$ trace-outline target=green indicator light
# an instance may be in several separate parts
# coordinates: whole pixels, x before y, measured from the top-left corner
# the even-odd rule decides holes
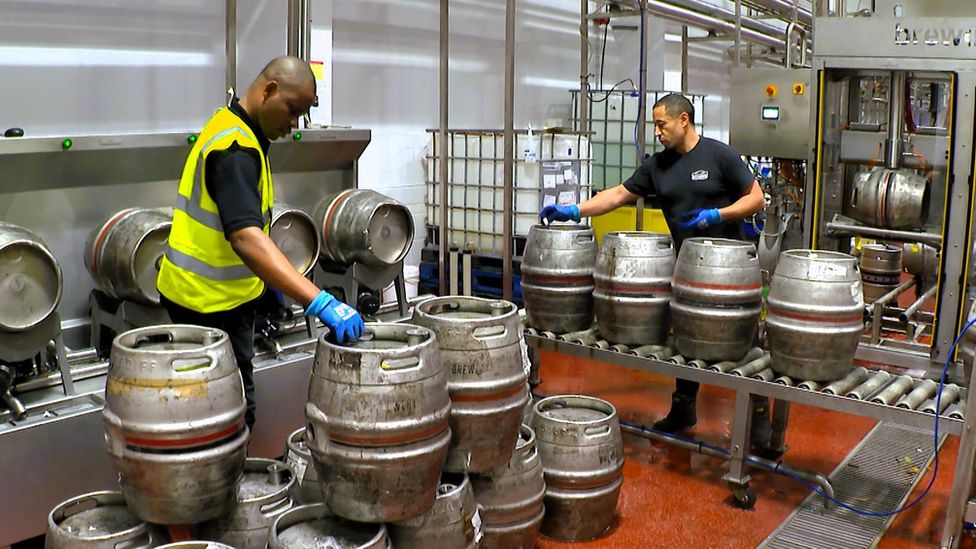
[[[197,141],[198,135],[196,134],[189,134],[186,139],[187,143],[192,144],[193,144]]]
[[[62,140],[61,145],[62,149],[66,150],[71,148],[73,144],[73,142],[70,138],[66,138]]]
[[[297,141],[302,139],[302,133],[300,132],[295,132],[293,135],[293,140]]]

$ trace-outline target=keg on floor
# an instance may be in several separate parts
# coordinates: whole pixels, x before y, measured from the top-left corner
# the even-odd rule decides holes
[[[546,488],[534,431],[527,425],[523,425],[513,454],[508,464],[483,474],[471,476],[471,481],[477,502],[483,507],[482,517],[484,537],[481,549],[532,549],[535,545],[545,512],[544,499]]]
[[[372,190],[360,189],[352,189],[324,197],[315,210],[314,217],[322,239],[322,250],[321,257],[329,263],[338,266],[348,266],[357,262],[372,267],[382,267],[392,265],[402,260],[408,253],[414,237],[414,227],[412,215],[407,207],[395,200]]]
[[[220,517],[230,512],[235,505],[238,481],[244,468],[248,430],[244,422],[245,404],[242,382],[228,335],[220,330],[188,325],[163,325],[132,330],[117,337],[113,343],[105,392],[104,420],[107,444],[129,509],[141,519],[158,524],[193,524]]]
[[[312,504],[291,509],[278,517],[270,529],[268,543],[268,549],[392,549],[386,527],[382,524],[371,524],[354,522],[334,515],[325,504]]]
[[[321,251],[321,242],[318,227],[315,221],[305,212],[281,202],[275,202],[272,211],[272,218],[269,235],[272,240],[298,272],[307,275],[313,269]]]
[[[610,403],[593,397],[573,395],[563,395],[542,399],[536,405],[533,425],[537,438],[546,486],[545,515],[541,529],[542,534],[553,539],[572,541],[592,540],[604,535],[612,524],[623,479],[622,470],[624,460],[623,445],[616,410]]]
[[[762,306],[762,278],[756,248],[752,243],[735,240],[715,238],[692,238],[684,241],[678,256],[672,281],[673,297],[670,306],[672,325],[675,331],[675,344],[681,356],[704,360],[739,360],[752,348]]]
[[[856,258],[839,252],[812,250],[791,250],[782,253],[777,270],[771,281],[766,320],[766,329],[773,370],[798,380],[824,382],[843,378],[851,367],[863,326],[864,307],[860,276]]]
[[[98,287],[111,297],[120,300],[125,299],[151,305],[158,305],[160,299],[156,284],[160,262],[168,247],[168,240],[172,224],[173,208],[130,208],[118,212],[104,220],[92,229],[86,242],[84,252],[84,264]]]
[[[312,461],[312,457],[306,441],[306,428],[301,428],[291,433],[287,440],[284,455],[285,462],[293,471],[296,481],[291,485],[290,492],[291,497],[298,505],[302,505],[322,502],[324,497],[319,482],[317,471]]]
[[[428,328],[435,334],[451,400],[450,422],[453,437],[444,470],[455,472],[484,472],[508,462],[517,438],[524,408],[530,397],[520,349],[521,327],[517,308],[512,302],[461,296],[430,298],[415,307],[412,323]]]
[[[62,502],[49,513],[45,541],[45,549],[115,549],[119,547],[134,549],[147,549],[158,546],[165,538],[162,531],[157,527],[146,523],[133,515],[127,508],[121,492],[101,491],[78,496]]]
[[[535,225],[529,229],[521,267],[521,285],[528,325],[541,331],[549,331],[559,334],[588,329],[593,321],[593,294],[594,284],[593,273],[597,252],[596,240],[592,228],[582,225]]]
[[[364,336],[347,346],[336,345],[321,337],[318,341],[306,409],[308,423],[306,438],[329,508],[341,517],[364,522],[391,522],[419,516],[433,505],[451,437],[449,422],[450,400],[434,334],[426,328],[407,324],[367,323]]]
[[[424,515],[404,521],[388,524],[388,532],[393,546],[397,549],[427,549],[432,548],[475,549],[479,547],[483,536],[481,510],[475,499],[469,478],[462,473],[444,473],[438,488],[435,503]]]
[[[268,532],[275,518],[295,506],[289,492],[295,480],[292,469],[284,463],[264,458],[248,458],[238,487],[237,500],[234,510],[229,514],[207,523],[201,527],[201,537],[212,539],[239,549],[265,549],[268,539]]]
[[[881,167],[877,167],[869,171],[856,174],[851,195],[851,214],[855,219],[872,226],[896,229],[911,229],[920,228],[925,224],[929,209],[930,193],[930,185],[928,179],[910,170],[894,170]]]
[[[22,332],[38,326],[54,312],[60,301],[63,287],[61,267],[43,240],[23,227],[0,221],[0,305],[0,332]]]
[[[667,315],[671,294],[671,279],[675,262],[674,249],[669,235],[644,232],[612,232],[604,235],[594,270],[594,287],[593,296],[596,319],[601,336],[610,342],[636,345],[661,343],[666,339],[668,324]]]
[[[860,262],[864,301],[868,303],[872,303],[897,287],[900,283],[900,278],[902,271],[902,249],[884,244],[867,244],[862,246]]]

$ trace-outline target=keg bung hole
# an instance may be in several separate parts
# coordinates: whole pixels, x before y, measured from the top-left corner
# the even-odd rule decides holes
[[[407,331],[407,345],[412,346],[418,345],[426,340],[428,335],[426,331],[416,328],[414,328]]]
[[[490,306],[492,316],[499,316],[503,315],[508,312],[510,308],[509,305],[504,302],[500,301],[492,302]]]

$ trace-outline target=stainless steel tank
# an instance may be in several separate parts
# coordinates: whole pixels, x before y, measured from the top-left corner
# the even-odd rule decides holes
[[[596,539],[604,535],[612,524],[623,479],[622,468],[624,460],[623,445],[616,410],[610,403],[593,397],[573,395],[562,395],[543,399],[536,404],[533,426],[538,438],[538,445],[546,483],[545,514],[541,529],[542,534],[550,538],[567,541],[579,541]]]
[[[593,294],[595,314],[600,333],[607,340],[613,343],[636,344],[660,344],[666,339],[668,326],[667,312],[671,296],[671,279],[675,262],[674,249],[669,235],[645,232],[611,232],[603,236],[594,271],[595,288]]]
[[[242,382],[227,333],[218,330],[188,325],[164,325],[132,330],[117,337],[113,343],[105,392],[104,419],[108,449],[120,478],[121,487],[130,510],[141,519],[158,524],[194,524],[225,515],[233,509],[236,499],[237,485],[244,468],[248,430],[244,422],[245,406]]]
[[[322,238],[322,257],[329,262],[339,266],[348,266],[356,261],[375,268],[394,264],[403,259],[409,251],[414,237],[414,227],[412,215],[407,207],[395,200],[372,190],[360,189],[350,189],[324,198],[317,206],[314,216]]]
[[[437,548],[478,549],[483,536],[481,510],[475,499],[471,484],[467,476],[459,473],[445,473],[440,481],[434,506],[422,516],[388,525],[388,532],[393,545],[397,549],[426,549]]]
[[[122,493],[113,491],[101,491],[82,495],[66,500],[54,508],[48,515],[45,549],[114,549],[121,547],[132,549],[147,549],[159,546],[165,539],[164,533],[155,526],[151,525],[134,516],[127,508]]]
[[[98,287],[115,299],[125,299],[151,305],[158,305],[160,298],[156,283],[160,262],[167,249],[173,214],[172,208],[128,208],[112,215],[93,228],[86,242],[84,252],[84,264]]]
[[[292,469],[284,463],[264,458],[248,458],[245,464],[244,473],[239,483],[236,505],[231,513],[201,526],[199,530],[202,537],[218,541],[239,549],[266,549],[269,530],[275,518],[293,507],[294,503],[289,494],[290,489],[295,481]]]
[[[360,523],[338,517],[331,513],[325,504],[314,504],[294,508],[279,516],[270,529],[268,545],[268,549],[392,549],[385,525]]]
[[[594,285],[593,272],[596,260],[597,246],[592,228],[582,225],[535,225],[529,229],[521,267],[521,285],[528,325],[541,331],[549,331],[559,334],[588,329],[593,321],[593,294]]]
[[[291,467],[295,476],[295,482],[291,485],[290,494],[293,500],[300,505],[323,502],[324,496],[320,486],[317,471],[312,461],[312,457],[306,441],[306,428],[301,428],[290,434],[287,440],[284,455],[285,462]]]
[[[900,285],[900,278],[902,271],[902,249],[884,244],[866,244],[861,248],[860,266],[864,299],[865,303],[872,303]]]
[[[545,512],[544,499],[546,488],[534,431],[527,425],[522,425],[515,450],[509,463],[486,473],[472,476],[471,481],[477,502],[483,506],[482,516],[484,536],[481,549],[532,549],[535,545]]]
[[[321,242],[318,225],[306,212],[277,201],[273,204],[270,232],[270,238],[282,252],[295,269],[304,275],[308,275],[314,267],[321,252]]]
[[[755,246],[751,243],[736,240],[713,238],[691,238],[684,242],[678,256],[672,281],[671,318],[675,333],[675,344],[682,357],[704,360],[739,360],[752,348],[762,307],[762,276]]]
[[[430,330],[416,325],[367,323],[363,337],[348,346],[336,345],[321,337],[318,343],[309,390],[306,439],[323,486],[326,503],[338,516],[364,522],[393,522],[421,515],[433,505],[451,437],[449,423],[450,399],[435,337]]]
[[[511,302],[462,296],[431,298],[415,306],[412,323],[428,328],[435,334],[451,400],[450,424],[453,435],[445,470],[455,472],[484,472],[508,462],[517,439],[524,408],[530,397],[520,349],[521,328],[517,307]]]
[[[36,235],[22,227],[0,221],[0,332],[21,332],[39,325],[54,312],[60,302],[63,286],[61,269],[57,260],[44,242]]]
[[[790,250],[782,254],[776,272],[771,280],[766,321],[766,329],[773,371],[796,379],[820,382],[842,379],[851,367],[863,326],[864,305],[859,271],[856,258],[839,252],[812,250]]]
[[[878,167],[869,171],[859,173],[855,176],[850,203],[852,217],[871,226],[898,229],[909,229],[920,228],[925,224],[929,209],[930,187],[928,179],[910,170],[896,170]]]

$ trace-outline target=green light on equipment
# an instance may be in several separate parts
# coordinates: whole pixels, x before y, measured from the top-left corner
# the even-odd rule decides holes
[[[73,142],[70,138],[66,138],[61,141],[61,145],[62,149],[67,150],[71,148],[73,144]]]
[[[197,141],[198,135],[196,134],[189,134],[186,139],[187,143],[192,145],[193,144]]]
[[[295,132],[292,137],[293,137],[293,140],[297,141],[302,139],[302,133],[300,132]]]

